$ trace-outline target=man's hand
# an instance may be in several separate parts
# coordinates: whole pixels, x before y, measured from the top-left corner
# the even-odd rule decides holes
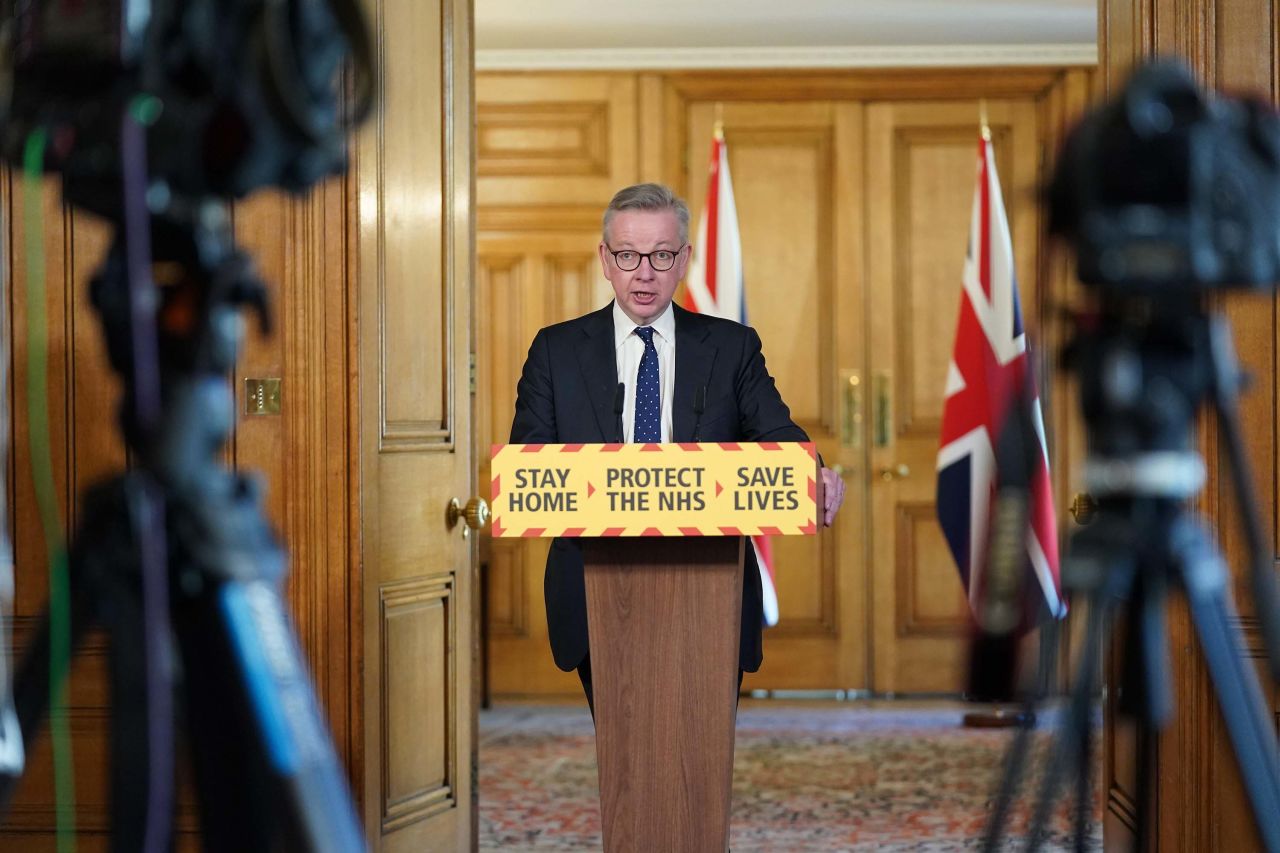
[[[845,485],[841,476],[831,469],[825,467],[820,470],[824,485],[825,499],[824,526],[831,526],[835,516],[843,502],[845,490]]]

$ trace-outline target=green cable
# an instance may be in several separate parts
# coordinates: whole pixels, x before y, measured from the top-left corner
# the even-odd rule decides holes
[[[46,308],[42,205],[43,201],[43,159],[47,135],[42,127],[29,134],[24,153],[24,202],[27,279],[27,309],[28,327],[27,350],[28,417],[30,456],[35,493],[49,561],[50,665],[49,691],[50,723],[55,779],[57,853],[73,853],[76,846],[74,765],[69,733],[66,699],[66,680],[70,656],[70,632],[68,563],[53,476],[48,413]]]

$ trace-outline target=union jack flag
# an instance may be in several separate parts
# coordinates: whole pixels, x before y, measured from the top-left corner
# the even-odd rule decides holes
[[[985,133],[979,144],[977,177],[955,343],[947,377],[939,453],[937,459],[937,511],[941,527],[960,572],[971,607],[976,612],[983,584],[989,523],[997,479],[995,440],[1015,401],[1030,401],[1029,418],[1039,441],[1038,470],[1032,472],[1026,543],[1028,566],[1051,614],[1059,618],[1067,611],[1061,595],[1056,526],[1042,413],[1022,321],[1010,236],[990,140]]]
[[[725,142],[722,129],[717,124],[712,145],[706,202],[701,213],[682,306],[691,311],[715,316],[746,324],[747,318],[743,281],[741,241]],[[750,537],[762,580],[764,623],[769,626],[777,625],[779,617],[772,552],[768,536]]]

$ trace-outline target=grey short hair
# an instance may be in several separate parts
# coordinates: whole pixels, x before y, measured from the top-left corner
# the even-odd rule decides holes
[[[690,214],[687,204],[665,185],[654,183],[643,183],[624,188],[615,194],[604,212],[602,232],[602,240],[607,243],[609,239],[609,225],[616,213],[628,210],[661,211],[670,210],[675,214],[678,225],[679,237],[682,244],[688,243],[688,235]]]

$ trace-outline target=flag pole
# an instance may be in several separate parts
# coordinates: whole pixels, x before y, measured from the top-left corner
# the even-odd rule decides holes
[[[723,141],[724,137],[723,106],[722,102],[718,101],[715,104],[715,116],[713,130],[713,138],[718,141]]]

